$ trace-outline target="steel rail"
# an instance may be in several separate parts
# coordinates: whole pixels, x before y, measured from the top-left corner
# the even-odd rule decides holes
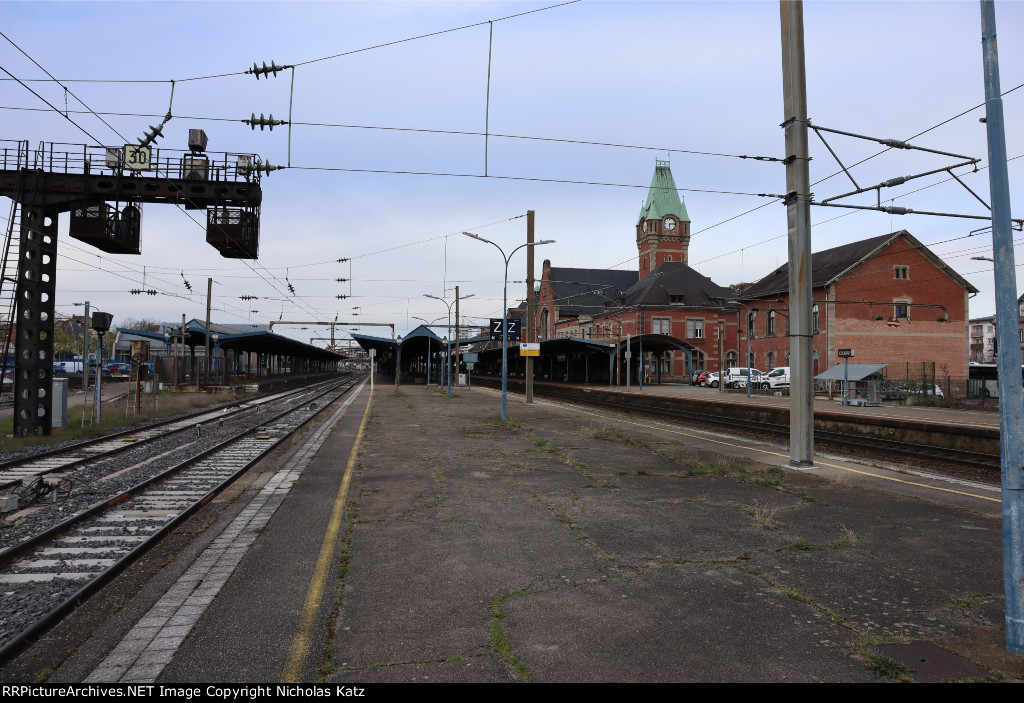
[[[89,580],[79,589],[9,641],[0,648],[0,665],[5,664],[33,643],[37,637],[52,627],[151,548],[164,536],[205,505],[274,449],[334,404],[340,398],[357,386],[361,377],[345,379],[317,397],[321,397],[347,384],[335,400],[320,406],[304,420],[266,446],[242,466],[205,492],[205,494],[157,528],[147,538]],[[90,518],[112,509],[126,501],[144,494],[147,488],[180,474],[191,466],[257,432],[266,431],[262,425],[247,430],[183,462],[141,482],[118,495],[104,500],[20,544],[0,552],[0,566],[4,566],[28,552],[34,550]],[[268,419],[264,426],[301,409],[303,403]]]

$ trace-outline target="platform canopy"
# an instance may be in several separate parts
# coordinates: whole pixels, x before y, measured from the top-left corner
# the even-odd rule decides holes
[[[888,364],[858,363],[841,363],[822,373],[815,377],[815,380],[836,380],[841,381],[845,379],[852,381],[858,381],[862,380],[886,367]]]

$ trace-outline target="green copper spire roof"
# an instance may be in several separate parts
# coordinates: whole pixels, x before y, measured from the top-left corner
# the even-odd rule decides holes
[[[690,221],[684,205],[677,191],[668,161],[656,160],[656,165],[646,202],[641,211],[637,224],[646,219],[659,219],[670,214],[677,216],[681,221]]]

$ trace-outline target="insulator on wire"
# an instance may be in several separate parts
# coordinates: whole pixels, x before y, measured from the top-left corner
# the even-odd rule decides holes
[[[340,300],[342,300],[348,298],[348,296],[339,294],[340,295],[336,295],[336,298]]]
[[[879,210],[888,214],[900,215],[904,215],[913,213],[914,211],[908,208],[895,206],[882,206]]]
[[[247,70],[246,73],[255,75],[258,81],[261,74],[268,78],[271,72],[276,78],[277,72],[292,67],[290,66],[277,66],[272,59],[271,65],[268,67],[264,61],[261,69],[257,63],[254,62],[253,67]]]
[[[903,184],[910,178],[908,177],[897,177],[886,181],[881,184],[884,187],[891,187]]]
[[[266,118],[262,113],[258,119],[253,111],[250,118],[242,121],[249,124],[252,130],[255,130],[256,126],[259,126],[262,132],[266,126],[272,131],[274,126],[284,125],[289,123],[287,121],[274,119],[272,113]]]
[[[338,278],[337,277],[336,282],[343,283],[341,282],[346,282],[349,280],[345,278]]]
[[[906,149],[910,149],[911,145],[908,143],[903,141],[892,139],[884,139],[879,141],[880,144],[893,148]]]
[[[263,172],[269,174],[269,172],[286,168],[285,166],[275,165],[270,164],[266,163],[258,163],[255,165],[249,167],[251,171],[258,173]]]
[[[240,299],[246,301],[253,300],[257,299],[257,296],[245,295],[241,295],[243,296],[239,296]]]
[[[141,146],[145,147],[154,142],[159,137],[163,137],[162,129],[163,124],[156,126],[150,126],[150,131],[144,133],[144,137],[137,140]]]

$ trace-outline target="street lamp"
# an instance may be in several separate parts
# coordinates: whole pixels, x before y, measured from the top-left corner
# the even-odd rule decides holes
[[[757,312],[759,308],[751,308],[738,300],[731,300],[727,302],[732,305],[743,306],[748,312],[746,331],[746,349],[747,375],[747,382],[746,387],[748,399],[751,397],[752,374],[751,373],[752,369],[750,355],[750,339],[753,329],[753,321],[750,317],[750,312]],[[720,386],[723,384],[720,379]]]
[[[554,240],[545,240],[525,243],[513,249],[511,253],[506,256],[503,249],[495,243],[470,232],[462,232],[466,236],[490,244],[498,249],[503,259],[505,267],[503,286],[502,327],[502,409],[501,418],[504,423],[507,419],[507,320],[508,316],[507,295],[508,264],[511,258],[518,250],[530,246],[537,246],[554,243]]]
[[[470,294],[465,296],[457,297],[449,304],[444,298],[429,294],[423,296],[441,301],[446,306],[447,310],[448,331],[451,335],[451,309],[460,299],[464,300],[475,296],[475,294]],[[442,375],[441,383],[444,385],[447,373],[447,393],[450,398],[451,375],[450,360],[446,341],[446,349],[445,370]]]

